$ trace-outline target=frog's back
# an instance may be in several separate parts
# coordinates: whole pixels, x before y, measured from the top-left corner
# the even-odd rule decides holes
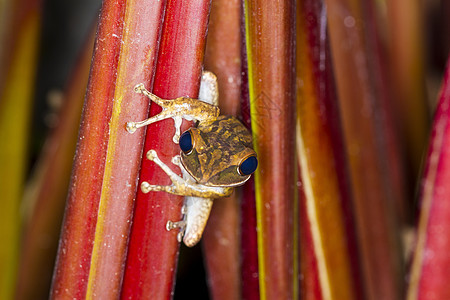
[[[252,138],[250,133],[246,127],[236,118],[232,116],[220,116],[214,120],[206,121],[200,123],[198,127],[201,131],[207,138],[210,145],[227,145],[230,147],[238,147],[241,145],[246,147],[253,148],[252,143]]]

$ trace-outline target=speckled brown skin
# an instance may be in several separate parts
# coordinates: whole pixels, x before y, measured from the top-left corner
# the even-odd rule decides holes
[[[256,155],[252,148],[252,138],[248,130],[235,118],[231,116],[220,116],[214,119],[209,119],[199,123],[197,128],[190,129],[194,147],[192,151],[188,154],[182,153],[181,156],[183,166],[198,183],[210,186],[226,186],[231,187],[241,185],[251,177],[239,175],[238,168],[240,164],[247,156]]]

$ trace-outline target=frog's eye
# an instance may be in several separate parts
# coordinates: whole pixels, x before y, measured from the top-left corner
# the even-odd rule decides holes
[[[240,164],[238,170],[239,174],[245,176],[250,175],[256,170],[258,163],[257,157],[253,155],[244,159]]]
[[[187,131],[186,131],[180,136],[179,143],[180,149],[186,154],[188,154],[193,148],[193,146],[191,134],[189,130]]]

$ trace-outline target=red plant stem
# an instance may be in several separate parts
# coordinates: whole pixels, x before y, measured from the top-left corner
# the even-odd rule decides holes
[[[298,270],[296,230],[296,182],[295,143],[293,136],[295,129],[295,67],[294,63],[295,51],[295,1],[278,2],[258,0],[249,0],[245,2],[247,38],[247,48],[249,72],[249,85],[252,122],[253,141],[258,157],[259,164],[255,174],[255,183],[258,229],[258,249],[260,293],[263,299],[287,299],[297,297],[297,285],[296,278]]]
[[[126,121],[144,119],[148,113],[148,100],[143,102],[141,96],[134,92],[133,87],[138,83],[150,84],[153,74],[162,13],[162,2],[156,0],[140,1],[111,1],[105,0],[101,16],[94,57],[87,93],[68,202],[51,297],[57,298],[67,296],[79,298],[92,298],[113,299],[118,297],[120,293],[135,194],[138,174],[143,145],[144,130],[131,135],[125,130]]]
[[[258,253],[256,221],[256,208],[255,195],[254,180],[252,176],[248,181],[243,188],[241,203],[241,267],[242,273],[240,278],[242,287],[242,299],[259,299],[260,294],[259,289]]]
[[[122,2],[114,1],[105,1],[102,9],[98,31],[98,37],[96,42],[92,68],[88,85],[79,136],[72,177],[63,224],[51,293],[51,298],[58,298],[66,295],[75,298],[85,298],[86,292],[98,209],[105,163],[108,134],[108,122],[111,116],[113,101],[94,101],[98,99],[112,99],[114,94],[116,73],[110,71],[118,62],[121,40],[115,36],[122,31],[124,12],[124,6]]]
[[[125,266],[128,238],[130,232],[134,201],[145,132],[142,130],[133,135],[126,131],[125,124],[131,120],[142,120],[147,116],[149,99],[142,100],[142,95],[135,93],[134,86],[138,83],[149,85],[153,76],[164,6],[164,2],[156,0],[127,0],[126,5],[122,42],[118,67],[114,100],[113,113],[109,122],[110,127],[105,169],[92,256],[87,294],[87,298],[96,297],[108,299],[118,298],[121,291],[121,284]]]
[[[450,106],[450,57],[449,57],[438,104],[432,128],[431,137],[422,184],[420,216],[417,235],[417,243],[414,255],[407,299],[450,299],[450,288],[448,282],[450,275],[450,257],[448,251],[450,247],[450,208],[449,204],[450,194]]]
[[[319,274],[317,258],[314,249],[313,238],[311,232],[311,225],[308,219],[306,204],[306,198],[303,187],[299,186],[299,210],[300,230],[299,232],[300,236],[299,240],[300,258],[300,299],[309,300],[319,300],[323,299],[322,295],[321,286],[319,280]],[[300,169],[298,174],[301,174]]]
[[[168,220],[177,221],[181,219],[182,197],[176,196],[162,192],[152,192],[145,194],[138,190],[136,201],[135,212],[129,246],[128,257],[122,293],[122,298],[130,299],[136,299],[144,297],[151,299],[171,299],[178,251],[177,230],[167,231],[166,224]],[[157,67],[153,89],[153,93],[163,98],[170,99],[182,96],[197,97],[202,67],[210,4],[210,0],[198,1],[188,1],[174,0],[167,3]],[[172,120],[164,120],[148,126],[146,140],[144,148],[144,154],[151,149],[155,149],[161,160],[169,165],[173,166],[170,161],[173,156],[179,153],[178,145],[174,144],[172,140],[175,130]],[[152,184],[171,185],[170,179],[160,168],[148,160],[143,159],[140,177],[140,182],[147,181]],[[150,111],[151,116],[155,115],[161,111],[160,107],[153,104]],[[186,121],[181,129],[189,127]],[[179,172],[177,168],[172,167],[173,170]]]

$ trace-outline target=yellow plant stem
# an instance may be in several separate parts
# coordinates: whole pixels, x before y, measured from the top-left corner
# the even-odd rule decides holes
[[[28,131],[35,76],[35,71],[40,19],[38,12],[33,12],[28,16],[25,22],[16,35],[17,44],[13,55],[0,100],[0,192],[2,198],[0,202],[0,239],[3,240],[3,245],[0,249],[0,299],[12,299],[15,286],[15,281],[19,249],[20,220],[19,209],[24,183],[27,163],[26,154],[27,141],[29,136]]]

